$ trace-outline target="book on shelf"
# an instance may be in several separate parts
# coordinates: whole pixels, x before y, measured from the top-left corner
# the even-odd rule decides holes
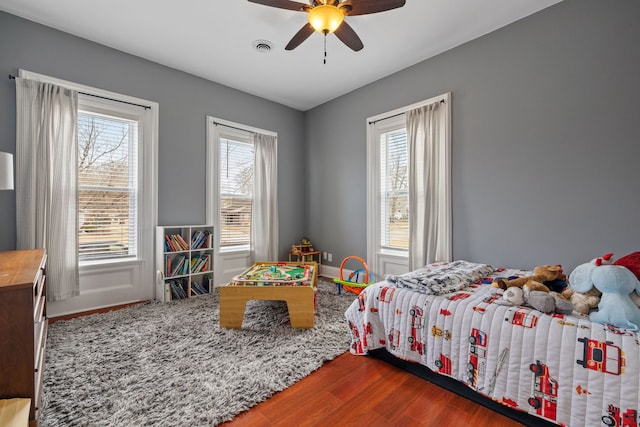
[[[193,232],[191,239],[192,243],[191,245],[191,249],[197,249],[203,234],[203,232],[198,230],[197,230]]]
[[[206,293],[204,289],[199,283],[195,282],[193,284],[192,282],[192,287],[195,286],[196,291],[198,295],[202,295]]]
[[[165,252],[174,252],[175,250],[175,248],[173,246],[173,244],[169,236],[168,235],[164,235],[165,242],[164,243]]]
[[[191,283],[191,287],[192,295],[201,295],[208,294],[209,292],[205,287],[198,283],[194,281]]]
[[[200,271],[207,271],[209,267],[210,263],[210,255],[206,255],[205,258],[204,262],[199,270]]]
[[[166,252],[171,252],[184,251],[189,250],[189,245],[180,234],[173,234],[169,235],[164,235],[165,241],[164,247]]]
[[[185,264],[186,256],[180,256],[177,264],[172,270],[170,275],[171,277],[179,275],[185,274],[186,268],[188,267],[186,263]]]
[[[184,280],[173,280],[169,282],[171,287],[172,297],[174,299],[184,299],[188,297],[187,293],[188,285],[187,281],[183,279]]]
[[[171,235],[170,238],[171,243],[172,241],[172,246],[174,249],[174,251],[179,251],[183,250],[179,241],[176,236],[177,235]]]
[[[179,233],[178,235],[177,233],[176,238],[179,242],[182,249],[183,250],[187,250],[189,249],[189,245]]]
[[[208,254],[195,255],[197,256],[192,257],[191,262],[191,273],[194,274],[202,271],[206,271],[205,269],[209,262],[210,255]]]
[[[199,288],[198,289],[198,285],[196,282],[192,282],[191,285],[191,295],[194,296],[201,295],[201,292]]]
[[[188,296],[189,284],[187,279],[182,279],[180,285],[184,295],[185,295],[186,298]]]
[[[210,248],[210,233],[211,232],[207,231],[195,230],[192,236],[192,242],[191,249],[205,249]]]

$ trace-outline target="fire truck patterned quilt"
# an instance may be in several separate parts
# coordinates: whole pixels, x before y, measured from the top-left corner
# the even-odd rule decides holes
[[[637,426],[640,403],[640,335],[627,330],[592,322],[585,315],[544,314],[529,307],[498,305],[502,290],[490,286],[493,278],[530,275],[530,271],[500,268],[494,269],[487,265],[456,261],[452,263],[436,263],[406,275],[393,277],[365,288],[345,313],[351,332],[351,353],[358,355],[367,354],[369,350],[384,348],[396,357],[422,364],[433,371],[456,379],[477,392],[503,404],[561,425],[570,426]],[[447,294],[425,290],[423,281],[416,280],[417,276],[451,276],[451,264],[456,265],[453,281],[459,289]],[[458,287],[460,279],[467,280],[465,287]]]

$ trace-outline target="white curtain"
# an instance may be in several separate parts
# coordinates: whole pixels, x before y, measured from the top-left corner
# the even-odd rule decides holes
[[[412,270],[437,261],[451,261],[451,214],[450,203],[449,150],[446,137],[446,114],[440,101],[408,111],[406,115],[409,173],[409,269]]]
[[[277,173],[277,145],[275,136],[256,133],[254,137],[255,156],[254,179],[251,232],[251,262],[264,261],[278,261],[278,226]]]
[[[77,116],[78,96],[77,92],[55,85],[16,77],[16,187],[17,249],[47,248],[47,299],[52,302],[79,295],[77,256]]]

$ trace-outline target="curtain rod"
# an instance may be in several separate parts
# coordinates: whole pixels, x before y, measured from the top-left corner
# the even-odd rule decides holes
[[[151,107],[146,105],[143,105],[126,101],[121,100],[103,96],[79,91],[78,93],[87,96],[118,102],[143,108],[146,109],[151,109]],[[16,76],[10,74],[9,79],[15,80]]]
[[[217,126],[222,126],[233,129],[238,130],[249,133],[250,134],[256,134],[256,132],[241,128],[237,127],[236,127],[222,123],[220,123],[213,121],[213,124]]]
[[[406,114],[406,111],[399,113],[382,118],[377,120],[371,121],[368,122],[369,125],[374,124],[380,121],[389,119],[395,117],[400,116]],[[446,100],[442,99],[438,102],[443,103],[445,103],[445,101]],[[431,105],[433,104],[428,104]]]

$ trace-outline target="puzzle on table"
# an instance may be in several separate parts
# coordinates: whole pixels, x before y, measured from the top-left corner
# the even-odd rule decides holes
[[[233,278],[230,283],[219,288],[220,301],[219,305],[220,315],[220,326],[224,328],[241,328],[243,320],[246,302],[250,300],[279,300],[286,301],[290,318],[291,326],[295,328],[314,328],[315,303],[318,270],[315,262],[302,263],[282,262],[258,262],[253,265],[242,274]]]
[[[231,280],[230,285],[241,286],[315,286],[316,272],[316,263],[277,262],[277,263],[259,262],[254,264],[244,272]]]

